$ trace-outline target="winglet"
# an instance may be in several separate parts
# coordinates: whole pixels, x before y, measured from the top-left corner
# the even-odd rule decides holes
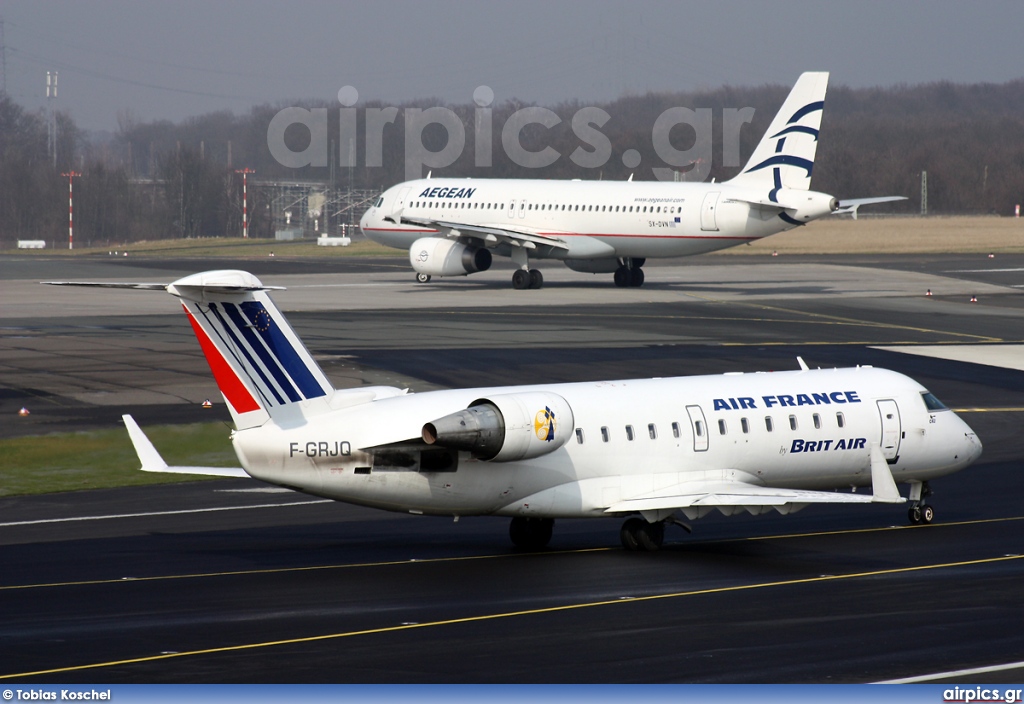
[[[871,443],[870,458],[872,482],[873,501],[881,503],[902,503],[906,501],[900,494],[890,469],[877,443]]]
[[[126,427],[135,450],[142,464],[141,470],[149,472],[162,472],[168,470],[168,465],[135,421],[131,415],[125,414],[122,419]]]
[[[133,445],[142,465],[140,469],[147,472],[202,475],[211,476],[249,478],[250,476],[241,468],[206,467],[196,466],[168,466],[165,461],[129,413],[121,417],[128,432]]]

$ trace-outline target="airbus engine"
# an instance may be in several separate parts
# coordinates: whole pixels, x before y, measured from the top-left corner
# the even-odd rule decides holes
[[[438,237],[426,237],[415,240],[410,249],[410,263],[417,273],[433,276],[462,276],[489,269],[492,262],[492,255],[488,249],[468,246],[454,240]]]
[[[460,451],[467,451],[479,459],[498,462],[504,462],[535,458],[549,453],[565,445],[573,431],[574,421],[572,410],[567,401],[559,395],[547,392],[529,392],[516,394],[500,394],[474,401],[466,409],[443,417],[423,426],[422,437],[427,444]]]

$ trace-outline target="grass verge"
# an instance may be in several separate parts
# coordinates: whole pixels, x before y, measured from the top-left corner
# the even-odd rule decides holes
[[[49,257],[108,256],[115,251],[121,256],[125,254],[138,257],[179,257],[188,258],[229,257],[237,259],[276,257],[321,258],[336,258],[369,256],[378,257],[408,257],[407,252],[383,246],[368,240],[357,241],[346,247],[318,246],[314,240],[294,241],[278,241],[270,239],[215,238],[173,239],[127,243],[116,243],[100,246],[83,246],[76,244],[76,250],[62,249],[59,242],[42,250],[3,249],[0,254],[30,257]]]
[[[205,479],[200,476],[150,473],[138,470],[140,464],[129,439],[124,427],[117,429],[23,437],[0,440],[0,457],[5,458],[0,473],[0,496],[26,495],[92,489],[170,483]],[[219,422],[198,424],[150,427],[144,430],[166,461],[171,465],[239,466],[229,439],[229,429]]]

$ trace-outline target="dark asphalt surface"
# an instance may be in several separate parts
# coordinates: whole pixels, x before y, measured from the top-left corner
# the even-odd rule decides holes
[[[984,411],[963,414],[985,443],[985,454],[973,468],[934,482],[937,524],[908,528],[904,507],[811,507],[793,516],[709,517],[693,523],[693,535],[670,529],[667,548],[656,554],[625,553],[618,545],[619,520],[559,521],[549,551],[528,555],[509,548],[505,518],[438,519],[382,513],[289,493],[255,491],[256,483],[236,480],[0,499],[0,676],[16,682],[865,682],[1024,660],[1024,471],[1020,412]],[[657,307],[547,308],[543,311],[461,309],[433,312],[427,325],[421,313],[305,313],[288,316],[316,354],[347,355],[350,364],[443,387],[794,368],[799,354],[812,366],[871,364],[895,369],[919,379],[951,407],[1001,409],[1024,406],[1024,372],[900,354],[869,348],[895,342],[943,343],[979,339],[1021,340],[1019,296],[1006,296],[973,310],[932,301],[815,297],[759,308],[757,302],[712,305],[691,301]],[[188,332],[169,320],[90,321],[109,334],[176,336]],[[114,410],[79,407],[46,429],[100,426]],[[541,313],[548,323],[579,331],[575,347],[545,346],[543,330],[532,328]],[[902,260],[907,270],[968,269],[942,258]],[[956,274],[1011,287],[1017,271]],[[184,407],[170,405],[147,422],[192,421]],[[650,331],[672,336],[677,344],[638,344],[630,340]],[[899,273],[900,259],[864,259],[864,266]],[[998,268],[1012,269],[1018,263],[1002,256]],[[1014,681],[997,672],[983,682]],[[209,374],[199,357],[193,373]]]

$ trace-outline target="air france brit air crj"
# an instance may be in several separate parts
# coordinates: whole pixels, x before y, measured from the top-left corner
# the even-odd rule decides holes
[[[862,205],[905,199],[899,196],[838,200],[830,195],[809,190],[829,73],[810,72],[802,74],[740,174],[728,181],[720,183],[685,183],[429,178],[401,183],[385,191],[361,219],[361,231],[371,240],[407,251],[418,281],[426,284],[432,277],[462,276],[489,269],[494,254],[510,257],[516,268],[511,281],[515,289],[540,288],[544,281],[540,271],[530,266],[530,260],[558,259],[575,272],[613,273],[616,286],[642,286],[645,277],[642,267],[648,258],[694,255],[752,242],[838,212],[855,212]]]
[[[981,454],[981,443],[968,425],[917,382],[901,374],[877,368],[809,369],[802,361],[795,371],[444,390],[421,393],[381,385],[336,391],[256,277],[242,271],[212,271],[188,276],[171,284],[101,284],[105,286],[165,290],[179,299],[236,425],[231,437],[241,468],[169,467],[130,416],[124,418],[144,470],[245,477],[331,499],[393,511],[455,517],[480,515],[509,516],[511,541],[522,548],[539,549],[550,541],[555,518],[623,517],[620,539],[628,550],[655,550],[662,544],[666,527],[716,511],[726,514],[792,513],[814,503],[909,503],[911,523],[931,523],[935,510],[925,502],[929,481],[967,467]],[[909,485],[907,500],[901,496],[896,483]]]

